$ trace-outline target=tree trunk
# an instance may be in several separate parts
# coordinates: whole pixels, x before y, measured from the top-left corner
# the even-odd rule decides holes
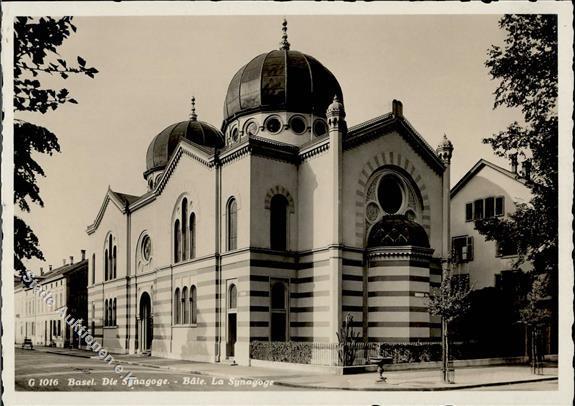
[[[449,342],[447,334],[448,334],[447,329],[447,323],[444,318],[441,321],[442,325],[443,339],[441,345],[441,370],[443,377],[443,383],[449,383],[449,375],[448,377],[449,372],[448,367],[449,369]]]

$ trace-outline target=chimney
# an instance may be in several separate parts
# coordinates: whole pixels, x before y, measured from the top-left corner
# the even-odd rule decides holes
[[[526,180],[530,180],[531,170],[531,161],[528,159],[527,159],[522,162],[522,175]]]
[[[70,265],[72,265],[74,262],[74,257],[72,256],[69,257],[70,261]]]
[[[510,154],[511,167],[511,171],[516,174],[517,174],[518,170],[518,166],[517,153],[512,153],[514,154]]]
[[[81,251],[81,259],[83,262],[86,258],[86,251],[87,250],[83,249]]]
[[[392,102],[392,113],[394,117],[399,118],[403,117],[403,106],[401,101],[394,99]]]
[[[43,273],[43,267],[40,267],[40,275],[43,275],[44,271]]]
[[[66,264],[66,260],[64,257],[63,262],[63,266],[67,265]]]
[[[52,271],[52,265],[49,265],[49,271]]]

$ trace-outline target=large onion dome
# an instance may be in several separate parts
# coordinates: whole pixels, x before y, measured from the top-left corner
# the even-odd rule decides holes
[[[408,246],[406,245],[428,248],[430,247],[428,236],[422,225],[410,220],[405,215],[389,215],[383,217],[380,221],[373,226],[369,234],[368,241],[368,247],[401,246]]]
[[[153,139],[148,148],[146,156],[146,169],[145,176],[150,173],[165,168],[172,154],[181,140],[185,139],[201,146],[213,148],[220,148],[224,146],[224,137],[220,130],[213,126],[203,121],[198,121],[194,109],[189,120],[176,123],[169,126],[162,131]]]
[[[344,102],[340,85],[333,74],[316,59],[299,51],[291,50],[287,40],[286,23],[284,20],[284,36],[280,49],[258,55],[238,70],[229,84],[224,105],[224,127],[233,119],[256,112],[275,111],[287,111],[308,114],[312,113],[317,116],[324,117],[327,109],[336,94],[340,102]]]

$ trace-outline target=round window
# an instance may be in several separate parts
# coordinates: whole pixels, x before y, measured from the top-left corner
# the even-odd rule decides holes
[[[322,120],[316,120],[313,125],[314,133],[317,136],[322,136],[326,134],[327,132],[327,127],[324,121]]]
[[[403,193],[402,188],[397,177],[392,175],[384,175],[379,182],[378,193],[378,199],[383,210],[389,214],[396,214],[401,207],[403,202]]]
[[[233,128],[231,132],[231,137],[233,142],[237,142],[239,138],[239,133],[237,128]]]
[[[147,235],[143,238],[142,245],[142,256],[145,261],[149,261],[151,259],[152,251],[152,246],[150,237]]]
[[[255,136],[258,132],[258,125],[253,121],[251,121],[245,128],[245,130],[249,137],[250,136]]]
[[[279,132],[281,128],[281,124],[278,118],[272,117],[273,118],[269,118],[266,122],[266,129],[271,133],[275,133]]]
[[[302,134],[306,131],[307,127],[305,120],[301,117],[299,116],[295,116],[290,119],[290,126],[293,132],[297,134]]]

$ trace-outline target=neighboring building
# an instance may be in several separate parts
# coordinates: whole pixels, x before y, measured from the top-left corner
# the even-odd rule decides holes
[[[197,118],[194,106],[189,120],[170,125],[152,139],[147,151],[145,177],[149,190],[139,197],[108,190],[94,222],[88,227],[90,268],[88,284],[89,318],[93,333],[108,351],[151,354],[166,357],[219,362],[229,359],[248,364],[250,341],[299,341],[323,343],[337,343],[336,334],[346,313],[352,314],[360,335],[371,341],[430,341],[440,337],[440,324],[427,311],[426,300],[431,284],[440,284],[442,259],[449,253],[449,164],[453,148],[446,138],[436,153],[404,117],[401,102],[393,100],[393,111],[347,129],[342,91],[334,75],[313,57],[291,49],[285,31],[280,49],[258,55],[238,70],[230,82],[224,104],[224,118],[221,130]]]
[[[35,275],[35,279],[50,292],[54,300],[54,306],[50,307],[31,289],[25,287],[19,279],[15,283],[15,339],[17,344],[22,343],[25,338],[31,338],[34,345],[65,347],[78,347],[78,338],[56,311],[63,306],[67,306],[67,314],[76,319],[83,320],[82,324],[86,326],[87,318],[87,285],[88,263],[83,249],[81,261],[74,263],[74,258],[70,256],[68,264],[64,259],[64,265],[54,269],[50,268],[45,274],[42,267],[39,275]]]
[[[531,191],[525,184],[525,178],[517,173],[517,165],[514,163],[512,170],[508,170],[483,159],[481,159],[471,168],[451,190],[451,227],[452,251],[455,262],[455,268],[458,273],[469,275],[470,284],[476,289],[515,283],[513,279],[522,278],[522,272],[513,270],[513,264],[517,259],[517,249],[512,240],[504,244],[488,241],[475,229],[475,221],[481,219],[492,217],[504,217],[515,211],[516,203],[528,203],[531,199]],[[521,268],[526,271],[532,266],[528,263],[524,263]]]

